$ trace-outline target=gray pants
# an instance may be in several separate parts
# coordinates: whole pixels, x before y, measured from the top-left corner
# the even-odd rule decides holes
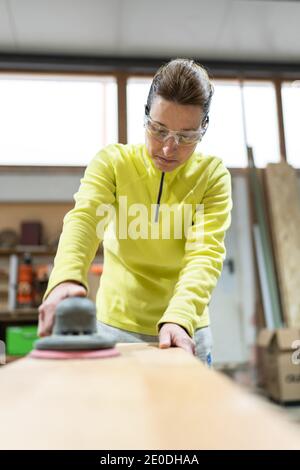
[[[121,342],[126,343],[130,342],[137,343],[144,342],[149,343],[154,342],[158,342],[158,336],[148,335],[136,333],[125,330],[120,329],[100,322],[98,322],[98,331],[102,333],[111,335],[116,342]],[[195,354],[201,361],[211,367],[212,359],[211,353],[212,349],[212,339],[211,330],[209,326],[198,329],[195,332],[194,339],[196,348],[195,349]]]

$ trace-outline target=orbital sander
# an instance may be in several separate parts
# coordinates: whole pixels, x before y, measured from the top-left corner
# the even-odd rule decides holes
[[[29,355],[29,357],[45,359],[81,359],[102,358],[118,356],[120,353],[115,347],[116,342],[109,335],[99,333],[97,329],[96,310],[95,304],[89,299],[82,297],[69,297],[60,302],[56,308],[53,331],[52,335],[36,340],[35,347]]]

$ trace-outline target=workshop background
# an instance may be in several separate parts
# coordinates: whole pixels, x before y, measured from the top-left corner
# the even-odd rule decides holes
[[[300,150],[299,127],[300,92],[300,2],[267,0],[38,0],[0,0],[0,339],[6,347],[6,363],[21,357],[30,350],[35,339],[38,310],[52,265],[64,216],[71,206],[85,167],[98,150],[107,144],[144,141],[143,112],[151,79],[159,66],[171,58],[180,57],[194,58],[208,68],[215,85],[208,132],[198,150],[221,157],[232,174],[233,198],[232,224],[226,238],[227,255],[222,275],[210,301],[211,322],[214,339],[214,366],[245,386],[284,404],[300,402],[300,365],[299,350],[300,328]],[[94,298],[102,271],[101,247],[89,272],[90,296]],[[299,406],[287,409],[300,421]]]

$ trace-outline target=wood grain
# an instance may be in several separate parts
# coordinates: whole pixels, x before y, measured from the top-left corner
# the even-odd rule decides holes
[[[25,358],[1,368],[0,373],[1,400],[0,405],[0,449],[250,449],[300,448],[300,430],[270,405],[255,397],[250,395],[219,373],[209,370],[196,359],[180,349],[175,348],[160,350],[155,345],[139,344],[118,345],[121,356],[109,359],[55,361]]]
[[[300,298],[299,294],[300,282],[300,198],[299,185],[296,170],[286,163],[283,162],[278,164],[269,164],[265,171],[265,175],[266,185],[269,203],[269,210],[277,272],[283,312],[286,326],[300,328]]]
[[[253,199],[255,211],[256,221],[258,224],[262,247],[263,248],[262,253],[263,257],[262,261],[265,267],[266,275],[266,286],[265,293],[268,297],[268,302],[270,302],[272,311],[273,328],[279,328],[283,326],[283,319],[277,282],[275,267],[275,263],[273,255],[271,241],[265,204],[265,199],[259,172],[256,168],[254,162],[252,147],[247,147],[248,160],[249,166],[249,179],[251,191],[251,195]]]

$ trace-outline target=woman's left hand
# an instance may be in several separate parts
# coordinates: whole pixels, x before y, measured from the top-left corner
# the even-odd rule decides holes
[[[159,334],[159,347],[163,349],[168,348],[172,346],[176,346],[181,348],[191,354],[195,355],[195,344],[191,337],[188,334],[185,329],[180,326],[176,324],[170,323],[164,323],[160,329]]]

